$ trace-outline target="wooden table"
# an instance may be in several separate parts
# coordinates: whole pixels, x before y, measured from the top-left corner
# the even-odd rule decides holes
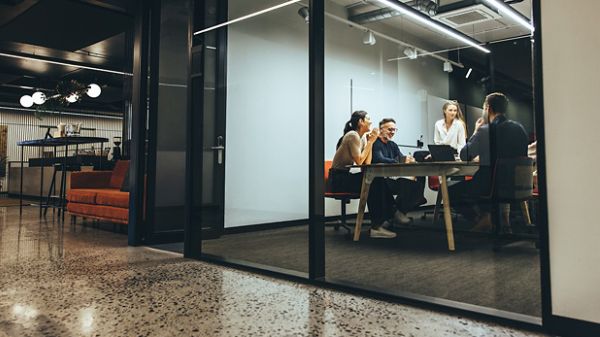
[[[363,173],[363,178],[358,213],[355,226],[354,237],[354,242],[359,240],[366,205],[369,192],[370,186],[374,178],[379,177],[427,176],[440,176],[441,189],[443,201],[444,218],[448,244],[448,250],[455,251],[453,228],[447,182],[447,177],[452,176],[470,176],[475,174],[479,168],[478,164],[470,162],[422,162],[420,163],[398,164],[381,164],[359,165],[348,166],[351,168],[360,168]]]

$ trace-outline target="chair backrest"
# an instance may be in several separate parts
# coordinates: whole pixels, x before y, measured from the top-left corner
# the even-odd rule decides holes
[[[439,190],[440,183],[439,176],[428,176],[428,186],[431,190],[435,191]]]
[[[122,185],[128,170],[130,161],[128,160],[118,160],[115,165],[113,169],[109,185],[110,188],[114,188],[121,189]]]
[[[529,198],[533,195],[533,160],[528,157],[519,157],[515,158],[499,158],[496,162],[492,184],[492,189],[493,197],[499,200],[523,200]]]
[[[332,160],[326,160],[324,163],[324,180],[325,192],[331,192],[330,184],[329,183],[329,172],[332,165]]]

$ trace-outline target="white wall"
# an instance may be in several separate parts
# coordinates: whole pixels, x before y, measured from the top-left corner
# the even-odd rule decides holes
[[[308,27],[297,14],[299,6],[293,5],[229,26],[228,34],[228,67],[225,214],[225,227],[308,218]],[[449,89],[448,75],[442,71],[442,62],[429,58],[388,62],[389,58],[397,57],[403,51],[395,44],[379,38],[373,47],[362,44],[363,32],[326,17],[325,72],[325,159],[333,158],[335,147],[352,110],[367,110],[375,124],[384,117],[396,118],[400,131],[394,140],[400,144],[415,144],[420,135],[426,135],[433,126],[427,115],[427,95],[447,97]],[[230,4],[230,18],[235,18],[267,6],[259,6],[255,3],[238,0]],[[339,214],[339,202],[326,199],[326,215]],[[352,107],[350,101],[350,79],[354,80]],[[336,12],[337,8],[329,1],[327,11]],[[354,214],[357,205],[351,204],[347,210]]]
[[[600,68],[597,55],[600,50],[600,36],[597,15],[600,11],[600,0],[574,0],[567,1],[543,1],[541,5],[542,19],[543,72],[548,204],[552,309],[554,315],[600,323],[600,248],[600,222],[596,211],[599,200],[600,181],[597,177],[600,160],[595,146],[600,143],[598,102],[597,97],[600,86]],[[579,152],[573,149],[587,149]]]
[[[229,26],[228,35],[228,51],[226,139],[225,227],[229,227],[308,218],[308,25],[297,15],[298,6],[288,6],[281,9]],[[241,8],[256,5],[249,2],[239,0],[229,3],[230,11],[241,14],[249,11]],[[239,17],[230,13],[231,18]]]

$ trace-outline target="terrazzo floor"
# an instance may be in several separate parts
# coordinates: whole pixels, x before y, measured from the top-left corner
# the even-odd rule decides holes
[[[179,255],[142,247],[127,247],[126,235],[67,223],[63,226],[53,221],[40,221],[35,207],[27,207],[20,221],[18,207],[0,207],[0,337],[13,336],[299,336],[543,336],[483,322],[380,301],[271,278],[183,258]]]

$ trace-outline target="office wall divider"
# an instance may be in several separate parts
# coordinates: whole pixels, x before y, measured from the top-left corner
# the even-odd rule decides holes
[[[200,145],[193,137],[194,125],[200,122],[189,107],[187,118],[187,160],[186,173],[187,181],[185,219],[186,217],[184,256],[291,280],[397,303],[404,303],[420,307],[494,321],[502,324],[535,331],[575,333],[582,336],[591,336],[590,331],[597,331],[598,326],[552,316],[551,309],[547,212],[545,163],[544,156],[543,102],[541,45],[540,0],[533,0],[533,20],[535,24],[533,51],[535,108],[534,113],[538,144],[538,163],[540,198],[539,216],[538,221],[540,239],[542,308],[542,323],[524,320],[519,316],[467,304],[462,304],[448,300],[439,300],[432,297],[398,293],[394,294],[385,293],[380,290],[325,278],[324,188],[323,175],[324,151],[324,72],[325,8],[323,0],[310,0],[309,41],[309,171],[309,271],[308,275],[287,270],[238,260],[221,258],[202,254],[202,228],[198,218],[194,216],[194,192],[193,151],[197,151]],[[188,82],[188,106],[192,107],[191,78]],[[226,52],[220,50],[219,56],[222,60],[221,64],[224,70]],[[193,23],[190,18],[189,39],[193,40]],[[192,63],[191,47],[189,57],[190,67]],[[559,324],[564,324],[569,330],[562,329]]]
[[[325,277],[325,241],[324,220],[325,216],[324,195],[325,188],[323,176],[324,168],[324,122],[325,118],[324,109],[324,86],[325,34],[324,30],[325,22],[325,10],[324,1],[316,0],[311,0],[309,7],[309,102],[309,210],[309,279],[319,279]]]
[[[129,175],[131,189],[130,190],[129,210],[128,245],[139,245],[144,243],[144,236],[146,223],[144,214],[145,194],[144,190],[146,169],[146,139],[147,135],[146,130],[148,99],[149,54],[150,50],[150,13],[151,1],[137,0],[136,5],[133,51],[133,72],[132,95],[132,116],[131,120],[132,130],[130,149],[130,170],[133,174]]]

